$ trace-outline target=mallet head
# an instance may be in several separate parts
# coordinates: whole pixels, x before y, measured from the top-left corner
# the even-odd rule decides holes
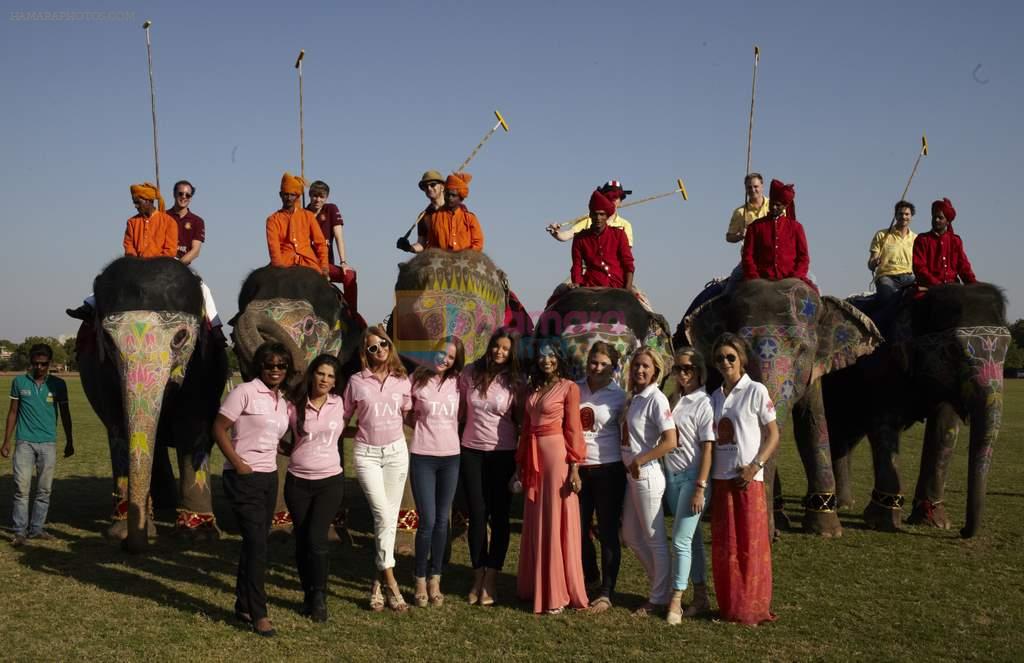
[[[498,110],[495,110],[494,113],[500,125],[501,125],[505,132],[509,132],[509,128],[506,122]]]
[[[927,156],[928,154],[928,145],[927,141],[926,136],[925,134],[922,134],[922,155]]]
[[[304,49],[301,49],[299,54],[295,63],[295,68],[298,69],[304,57]]]
[[[151,20],[147,20],[143,23],[142,28],[144,29],[148,29],[152,26],[152,22]]]
[[[682,179],[677,179],[677,183],[679,191],[681,194],[684,200],[688,200],[688,196],[687,191],[683,183]]]

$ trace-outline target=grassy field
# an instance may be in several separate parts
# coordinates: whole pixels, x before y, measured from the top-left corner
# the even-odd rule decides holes
[[[864,531],[859,513],[870,491],[870,453],[863,444],[854,457],[858,506],[843,518],[845,533],[840,540],[824,540],[794,532],[785,534],[773,550],[776,624],[753,629],[704,619],[669,628],[662,620],[632,618],[628,610],[642,603],[647,583],[634,556],[625,551],[618,606],[604,615],[535,616],[513,599],[518,536],[515,532],[496,608],[469,607],[463,599],[471,574],[465,542],[457,540],[443,586],[450,598],[442,608],[412,609],[405,615],[371,613],[365,604],[373,568],[370,517],[354,477],[347,479],[346,500],[352,511],[355,545],[338,545],[333,551],[328,624],[316,625],[296,614],[302,598],[289,544],[272,545],[268,590],[271,614],[280,636],[267,642],[240,628],[232,618],[234,572],[239,542],[219,484],[220,456],[216,454],[214,487],[218,519],[226,534],[220,542],[189,549],[170,538],[171,514],[163,515],[160,538],[147,556],[130,557],[98,534],[111,507],[108,453],[104,433],[75,380],[69,380],[78,451],[74,459],[60,459],[48,522],[58,540],[15,549],[0,541],[0,598],[4,660],[307,660],[665,660],[671,657],[696,660],[1020,660],[1024,639],[1024,586],[1021,548],[1024,531],[1021,445],[1024,440],[1024,382],[1008,382],[1003,428],[995,454],[982,533],[971,541],[960,540],[955,532],[911,527],[898,535]],[[786,483],[787,511],[797,519],[804,478],[792,439],[784,439],[780,461]],[[951,468],[946,500],[956,527],[962,524],[966,488],[965,431]],[[916,426],[905,438],[902,465],[908,493],[913,493],[922,428]],[[7,524],[13,487],[8,460],[0,478],[0,509]],[[398,574],[411,599],[411,558],[399,558]],[[0,390],[9,390],[10,378],[0,378]]]

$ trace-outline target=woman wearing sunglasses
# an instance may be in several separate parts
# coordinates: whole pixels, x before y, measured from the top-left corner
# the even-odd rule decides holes
[[[566,378],[568,371],[564,352],[556,339],[552,342],[541,342],[531,371],[522,432],[516,458],[525,495],[525,500],[517,585],[519,599],[532,602],[534,613],[560,614],[567,606],[584,609],[588,604],[582,564],[580,513],[577,493],[582,489],[577,466],[586,457],[586,445],[583,439],[580,418],[580,398],[578,385]]]
[[[665,528],[663,499],[666,483],[664,473],[658,460],[676,447],[676,432],[668,400],[658,387],[664,373],[662,361],[656,352],[643,347],[632,355],[629,376],[629,399],[626,406],[621,453],[628,474],[626,495],[623,516],[622,537],[644,567],[650,584],[648,601],[633,613],[642,616],[665,610],[670,598],[670,561]]]
[[[712,563],[716,594],[722,619],[752,625],[775,620],[775,615],[771,612],[772,582],[771,553],[763,479],[763,467],[779,446],[779,433],[774,406],[765,386],[746,375],[747,347],[743,339],[731,333],[724,333],[715,341],[712,351],[713,360],[723,379],[722,385],[712,396],[715,427],[712,504]]]
[[[459,424],[459,377],[464,364],[464,346],[458,338],[450,337],[444,341],[433,366],[418,367],[412,377],[412,410],[406,420],[413,429],[413,437],[409,446],[411,486],[419,518],[415,541],[415,599],[417,607],[442,606],[444,599],[440,586],[448,537],[449,516],[458,481],[460,455]]]
[[[353,448],[356,477],[366,497],[373,515],[376,551],[375,562],[380,577],[371,585],[370,606],[374,611],[382,611],[386,603],[382,587],[387,587],[387,604],[394,612],[404,612],[407,607],[394,574],[395,559],[394,554],[397,521],[409,465],[409,456],[403,428],[404,415],[411,409],[410,381],[389,337],[381,327],[373,326],[365,330],[360,348],[361,371],[350,378],[343,395],[344,412],[343,420],[348,422],[354,414],[359,422]]]
[[[509,483],[516,471],[515,454],[520,415],[518,401],[523,381],[518,358],[521,343],[519,334],[508,328],[499,328],[490,337],[486,352],[462,373],[460,388],[462,400],[459,411],[466,417],[461,442],[460,472],[469,512],[468,541],[471,563],[474,570],[473,585],[467,597],[470,605],[490,606],[496,601],[496,579],[503,566],[509,545],[511,496]]]
[[[706,568],[700,519],[710,494],[708,483],[712,461],[714,415],[710,400],[704,388],[706,380],[706,368],[701,354],[691,347],[684,347],[676,352],[672,369],[678,388],[673,397],[672,415],[677,435],[677,446],[664,458],[667,480],[665,501],[675,515],[672,536],[673,560],[673,591],[667,614],[669,624],[679,624],[683,616],[692,617],[709,609],[706,585]],[[693,602],[683,611],[682,596],[692,578],[694,589]]]
[[[212,434],[225,459],[222,482],[241,532],[242,544],[237,571],[235,613],[238,618],[252,627],[260,636],[269,637],[276,633],[268,616],[264,581],[267,558],[267,539],[276,502],[278,479],[276,461],[278,442],[288,429],[291,407],[282,390],[294,373],[290,354],[285,346],[278,342],[266,342],[259,346],[254,354],[253,365],[259,372],[257,377],[234,388],[223,402],[212,427]]]
[[[289,452],[290,458],[285,479],[284,498],[293,520],[297,567],[304,594],[302,613],[315,622],[327,621],[326,593],[329,569],[328,529],[342,502],[344,485],[340,439],[346,422],[343,416],[343,403],[337,389],[342,367],[336,357],[324,354],[314,359],[295,395],[292,422],[294,444]]]

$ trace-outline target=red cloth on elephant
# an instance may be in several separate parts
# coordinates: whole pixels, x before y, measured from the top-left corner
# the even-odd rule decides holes
[[[634,258],[625,233],[621,228],[606,226],[600,233],[593,226],[576,234],[573,239],[572,254],[571,281],[575,284],[586,287],[606,287],[623,288],[625,284],[625,274],[635,272]]]
[[[761,278],[775,281],[787,278],[800,278],[817,291],[817,287],[808,279],[809,256],[806,238],[803,227],[798,221],[783,214],[777,218],[764,217],[753,222],[747,228],[742,251],[742,267],[745,280]]]
[[[957,282],[957,279],[966,284],[975,283],[977,280],[970,263],[964,251],[961,238],[948,228],[943,234],[939,235],[932,231],[918,235],[914,242],[913,253],[913,270],[917,285],[927,287]]]
[[[771,612],[772,582],[771,547],[767,523],[767,509],[763,481],[751,481],[744,490],[737,487],[732,480],[713,480],[711,522],[713,581],[722,619],[752,625],[773,621],[778,617]]]

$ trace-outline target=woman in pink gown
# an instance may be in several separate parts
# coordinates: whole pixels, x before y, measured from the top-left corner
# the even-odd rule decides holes
[[[566,378],[567,366],[562,349],[553,343],[539,346],[530,379],[530,389],[526,402],[523,428],[517,454],[517,464],[525,495],[524,514],[516,592],[521,600],[532,600],[534,613],[558,614],[566,607],[583,608],[588,605],[582,562],[580,516],[577,494],[581,487],[578,465],[587,455],[579,415],[580,397],[578,385]]]

